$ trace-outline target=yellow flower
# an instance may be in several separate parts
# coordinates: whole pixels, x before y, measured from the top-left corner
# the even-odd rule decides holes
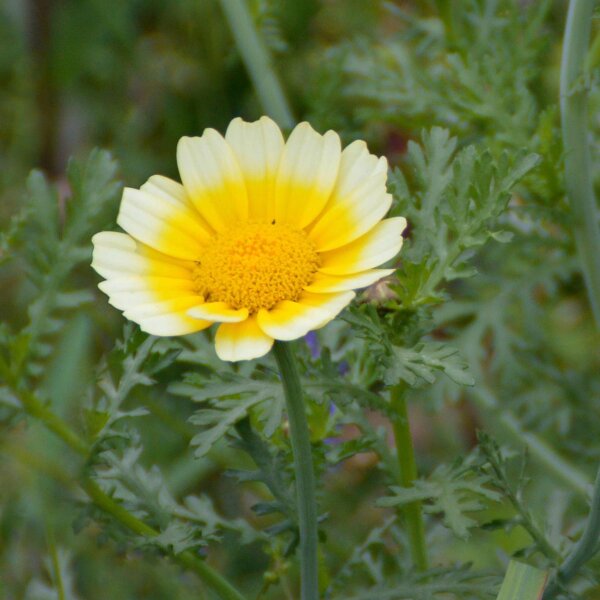
[[[298,124],[286,143],[277,125],[267,117],[250,124],[236,117],[224,136],[208,128],[201,137],[183,137],[177,147],[177,161],[183,185],[162,176],[153,176],[139,189],[125,188],[117,223],[128,233],[102,232],[94,236],[93,268],[105,279],[98,287],[109,296],[109,302],[151,335],[165,336],[189,334],[219,323],[215,339],[217,355],[224,360],[233,361],[257,358],[269,352],[274,340],[293,340],[327,324],[355,297],[353,289],[364,287],[391,273],[394,269],[374,269],[399,253],[405,218],[383,219],[392,201],[386,190],[387,160],[370,154],[364,142],[356,141],[342,151],[339,136],[331,130],[321,136],[306,123]]]

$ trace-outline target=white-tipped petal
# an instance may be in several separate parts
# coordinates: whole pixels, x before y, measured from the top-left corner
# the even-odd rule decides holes
[[[240,323],[223,323],[219,326],[215,339],[215,347],[217,355],[221,360],[233,362],[243,360],[249,360],[261,357],[268,353],[274,342],[273,338],[265,334],[257,324],[255,315]]]
[[[211,234],[204,228],[195,211],[183,204],[177,204],[158,195],[152,195],[146,191],[129,188],[125,188],[117,221],[120,226],[133,237],[147,245],[167,255],[182,259],[193,260],[197,259],[201,252],[202,247],[210,240]]]
[[[138,306],[168,299],[170,300],[194,294],[194,283],[189,279],[180,279],[160,277],[131,275],[111,279],[101,282],[98,286],[109,298],[109,303],[120,310],[125,310]]]
[[[216,322],[231,323],[235,323],[243,321],[248,318],[248,310],[244,308],[237,310],[232,308],[224,302],[207,302],[193,307],[188,310],[188,314],[194,318],[203,319]]]
[[[222,231],[237,222],[248,218],[248,200],[243,176],[232,148],[216,130],[207,129],[201,137],[184,137],[180,139],[177,149],[177,160],[182,181],[188,196],[207,223],[216,231]]]
[[[344,245],[356,239],[368,231],[385,216],[391,205],[392,197],[386,191],[387,169],[387,160],[370,154],[365,143],[361,141],[356,141],[348,146],[342,153],[338,177],[329,201],[323,213],[316,221],[311,228],[309,236],[319,251],[328,251]]]
[[[287,223],[301,229],[310,224],[321,212],[327,203],[336,181],[340,162],[341,144],[338,134],[330,130],[321,136],[307,123],[300,123],[292,132],[284,148],[276,179],[275,218],[277,222]]]
[[[137,275],[165,277],[179,279],[191,279],[194,263],[170,257],[134,240],[130,235],[116,232],[101,232],[93,236],[92,240],[94,248],[92,266],[101,276],[107,279],[125,276],[133,276]]]
[[[379,266],[394,257],[399,251],[403,243],[402,232],[406,226],[406,220],[402,217],[397,217],[384,220],[379,223],[368,232],[356,240],[340,248],[320,254],[322,262],[319,270],[324,274],[339,275],[344,275],[361,272]]]
[[[318,271],[312,283],[305,288],[306,291],[314,293],[331,293],[364,288],[373,284],[382,278],[392,274],[395,269],[374,269],[366,271],[343,276],[329,275]]]
[[[194,208],[185,191],[183,185],[171,179],[161,175],[153,175],[139,189],[153,196],[161,198],[176,207]]]
[[[251,219],[260,219],[269,220],[275,217],[275,178],[285,143],[281,131],[276,123],[269,118],[263,116],[257,121],[250,123],[244,121],[240,118],[233,118],[224,137],[233,150],[244,176],[248,198],[248,211]]]
[[[334,318],[348,305],[355,296],[352,291],[334,294],[312,294],[305,291],[298,302],[288,301],[282,301],[270,310],[261,309],[258,313],[257,319],[260,327],[268,335],[279,340],[292,340],[306,335],[309,331],[321,328]]]

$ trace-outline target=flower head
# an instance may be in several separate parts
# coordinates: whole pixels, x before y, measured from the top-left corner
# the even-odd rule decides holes
[[[177,158],[182,184],[161,176],[153,176],[139,189],[125,188],[117,222],[127,233],[103,232],[94,235],[93,267],[105,280],[98,285],[109,297],[109,302],[151,335],[167,336],[193,333],[219,322],[214,344],[220,359],[232,361],[256,358],[268,352],[274,339],[291,340],[319,328],[335,317],[354,297],[353,289],[365,287],[394,271],[374,268],[395,256],[401,247],[405,218],[383,219],[392,201],[386,190],[387,161],[369,153],[365,143],[357,140],[342,151],[339,136],[332,130],[321,136],[306,123],[296,126],[286,143],[276,123],[265,117],[251,124],[234,118],[224,137],[210,128],[200,137],[182,138],[177,147]]]

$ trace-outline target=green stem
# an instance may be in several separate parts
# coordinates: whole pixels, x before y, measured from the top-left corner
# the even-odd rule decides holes
[[[319,595],[317,550],[318,544],[317,509],[315,494],[315,483],[308,425],[304,405],[300,380],[293,352],[287,343],[276,341],[273,350],[280,372],[285,394],[291,441],[294,457],[294,462],[300,535],[301,557],[301,600],[317,600]]]
[[[130,513],[102,490],[96,482],[89,478],[84,478],[80,485],[92,502],[103,511],[110,515],[124,527],[141,536],[150,538],[159,535],[159,532]],[[89,455],[90,449],[86,442],[62,420],[52,412],[32,394],[20,390],[19,394],[23,405],[28,414],[37,418],[49,429],[55,433],[68,445],[79,454],[85,457]],[[172,558],[183,567],[194,572],[224,600],[245,600],[243,596],[226,580],[199,558],[189,551],[178,554],[172,554]]]
[[[555,450],[536,434],[525,431],[516,417],[506,409],[502,409],[502,404],[482,382],[469,391],[469,396],[474,402],[489,418],[490,423],[495,427],[499,427],[508,435],[519,443],[525,445],[530,455],[542,466],[557,479],[579,494],[585,496],[591,483],[587,475],[579,470],[576,466],[559,455]]]
[[[23,390],[19,390],[19,397],[21,402],[27,413],[41,421],[45,426],[59,437],[69,446],[79,454],[87,456],[89,452],[88,444],[59,417],[50,410],[32,394]]]
[[[64,585],[62,578],[61,567],[56,546],[54,532],[50,524],[46,523],[46,538],[50,559],[51,568],[50,568],[52,580],[57,593],[58,599],[56,600],[66,600]]]
[[[584,80],[584,66],[588,50],[594,2],[593,0],[572,0],[569,7],[563,47],[560,87],[560,98],[563,144],[565,156],[565,183],[574,218],[574,237],[577,244],[590,302],[597,325],[600,327],[600,248],[600,230],[598,224],[598,213],[593,188],[590,166],[591,165],[587,123],[588,119],[586,82]]]
[[[400,471],[400,483],[402,487],[411,488],[417,477],[417,470],[406,401],[403,388],[398,385],[391,388],[390,393],[391,419],[394,433],[397,455]],[[428,567],[428,561],[421,501],[417,501],[404,505],[401,509],[406,521],[413,563],[417,571],[425,571]]]
[[[283,127],[290,129],[294,126],[294,119],[281,85],[272,66],[268,52],[256,30],[255,25],[245,0],[220,0],[221,6],[227,20],[241,57],[247,69],[259,99],[265,111],[269,115]]]
[[[589,516],[583,534],[566,559],[548,588],[544,599],[546,600],[553,597],[561,587],[565,585],[576,576],[585,563],[598,551],[598,545],[600,538],[600,471],[599,469],[595,482]]]
[[[560,97],[563,141],[565,156],[565,178],[567,192],[574,215],[574,234],[577,244],[589,298],[596,323],[600,329],[600,229],[598,223],[598,214],[590,168],[590,152],[587,138],[588,134],[588,122],[586,81],[582,80],[585,70],[594,4],[594,0],[571,0],[566,24],[561,68]],[[552,598],[560,586],[575,577],[584,564],[597,552],[600,535],[600,468],[594,486],[589,516],[582,536],[573,548],[550,585],[544,598]]]

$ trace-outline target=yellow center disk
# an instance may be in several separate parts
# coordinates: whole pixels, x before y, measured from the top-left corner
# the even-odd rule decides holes
[[[195,266],[193,275],[197,292],[208,302],[225,302],[235,309],[246,308],[253,314],[261,308],[269,309],[282,300],[298,300],[304,287],[311,283],[320,264],[320,258],[314,246],[303,232],[285,225],[250,222],[238,225],[232,229],[219,234],[204,248],[202,256]]]

